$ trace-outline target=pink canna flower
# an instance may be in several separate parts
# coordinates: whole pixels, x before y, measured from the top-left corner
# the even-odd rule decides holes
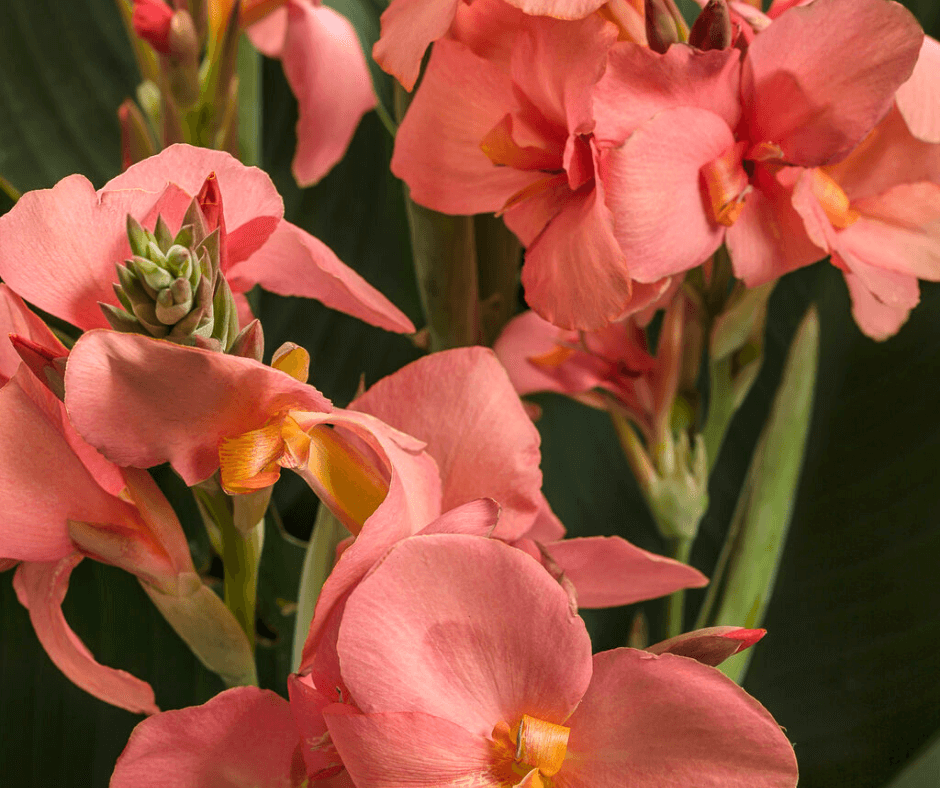
[[[241,4],[240,20],[256,48],[267,56],[281,60],[287,80],[298,102],[297,145],[292,165],[293,175],[300,186],[308,186],[317,182],[343,157],[362,116],[377,105],[371,78],[356,32],[349,20],[333,9],[311,0],[247,0]],[[231,1],[216,4],[231,7]]]
[[[699,782],[753,788],[794,786],[797,768],[789,743],[768,713],[742,690],[709,665],[758,639],[763,631],[717,628],[659,644],[660,655],[625,648],[593,656],[584,623],[573,614],[565,592],[530,558],[499,542],[461,533],[436,532],[399,542],[351,594],[340,624],[335,674],[290,676],[290,703],[254,687],[229,690],[202,706],[158,715],[138,725],[118,762],[110,785],[120,788],[154,780],[168,788],[209,788],[223,783],[296,787],[307,779],[331,788],[413,785],[590,785],[685,786]]]
[[[697,266],[725,241],[737,275],[753,286],[820,259],[819,247],[811,241],[776,174],[785,165],[813,167],[843,160],[889,110],[896,90],[910,75],[924,36],[913,17],[900,5],[879,0],[817,0],[799,8],[788,2],[775,5],[772,22],[753,36],[741,65],[741,109],[728,104],[727,81],[716,82],[715,76],[725,67],[733,77],[738,50],[689,53],[675,46],[661,56],[624,43],[612,50],[609,66],[595,93],[596,137],[601,150],[599,173],[606,187],[618,242],[633,251],[630,268],[635,279],[649,283]]]
[[[622,786],[684,786],[703,783],[728,786],[795,786],[797,777],[793,750],[775,722],[760,705],[719,672],[692,659],[620,649],[593,656],[583,622],[571,613],[566,595],[532,560],[495,541],[460,535],[436,535],[399,543],[349,597],[338,635],[339,667],[351,704],[336,703],[322,709],[331,739],[357,788],[403,785],[474,784],[484,786]]]
[[[391,170],[407,183],[414,201],[449,214],[499,213],[527,248],[522,278],[528,304],[546,320],[563,328],[591,330],[645,307],[662,293],[663,284],[634,286],[625,246],[618,242],[604,184],[595,174],[600,153],[595,140],[591,92],[604,72],[608,55],[620,29],[596,13],[576,22],[529,16],[499,0],[486,0],[459,7],[450,37],[436,43],[423,79],[397,135]]]
[[[245,167],[227,153],[176,145],[135,165],[97,192],[83,176],[69,176],[51,189],[27,193],[0,221],[0,276],[14,290],[32,304],[85,330],[110,325],[98,303],[118,309],[124,305],[113,291],[118,279],[114,265],[133,256],[128,237],[128,216],[150,229],[160,216],[175,233],[196,196],[206,214],[207,230],[219,229],[221,274],[234,294],[242,326],[252,318],[244,293],[257,283],[279,294],[310,297],[391,331],[414,331],[409,319],[342,262],[321,241],[282,219],[283,204],[268,176],[257,168]],[[217,208],[210,209],[207,197]]]

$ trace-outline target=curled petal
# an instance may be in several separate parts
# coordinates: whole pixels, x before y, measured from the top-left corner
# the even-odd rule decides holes
[[[702,664],[717,666],[730,657],[753,645],[764,637],[766,630],[724,626],[703,629],[683,634],[651,646],[644,650],[654,654],[669,653],[694,659]]]
[[[18,295],[5,284],[0,284],[0,384],[4,383],[14,375],[22,359],[7,338],[11,334],[28,339],[57,357],[65,356],[68,352],[41,318],[29,309]]]
[[[82,559],[81,555],[73,554],[56,563],[25,563],[20,565],[14,577],[14,586],[19,600],[29,611],[31,621],[38,638],[52,661],[73,683],[103,701],[135,713],[152,714],[160,711],[155,704],[153,692],[149,685],[125,672],[99,664],[67,624],[61,610],[71,572]]]
[[[409,91],[413,89],[419,75],[422,58],[429,45],[444,36],[451,24],[457,11],[458,0],[394,0],[381,15],[381,36],[374,46],[372,53],[373,57],[383,70],[392,75]]]

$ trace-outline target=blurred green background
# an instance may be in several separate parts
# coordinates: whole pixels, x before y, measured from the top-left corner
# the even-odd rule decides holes
[[[879,345],[860,335],[852,320],[842,275],[824,263],[781,280],[771,302],[764,370],[730,431],[710,491],[712,501],[692,562],[708,574],[716,559],[757,435],[767,412],[792,333],[809,302],[818,304],[822,323],[821,366],[804,471],[779,580],[745,686],[771,711],[796,746],[803,788],[881,788],[930,745],[940,723],[940,286],[922,285],[923,302],[897,337]],[[50,186],[65,175],[81,171],[99,187],[120,168],[116,106],[134,92],[139,76],[112,0],[3,0],[0,14],[0,174],[21,191]],[[300,191],[289,176],[297,110],[277,61],[263,64],[263,162],[285,199],[288,218],[318,236],[421,324],[400,186],[388,172],[392,141],[373,113],[365,118],[344,161],[316,188]],[[45,656],[13,592],[10,572],[0,575],[0,784],[4,788],[103,787],[138,717],[106,705],[70,685]],[[664,551],[605,416],[558,397],[540,396],[545,493],[572,535],[619,534],[650,550]],[[202,703],[222,688],[217,678],[202,669],[152,607],[133,578],[109,567],[85,562],[75,572],[64,608],[67,618],[99,660],[150,681],[163,709]],[[408,339],[387,334],[311,302],[261,295],[267,353],[289,338],[304,345],[313,355],[311,382],[342,406],[351,399],[362,374],[369,384],[420,355]],[[303,484],[287,474],[274,493],[284,529],[270,522],[263,564],[259,666],[264,684],[283,691],[293,621],[286,602],[318,504]],[[597,650],[623,645],[634,608],[586,614]],[[369,0],[338,0],[332,4],[353,19],[367,48],[376,39],[381,8]],[[180,484],[165,470],[159,480],[177,491],[197,562],[208,561],[207,548]],[[894,788],[934,788],[940,784],[940,763],[928,754]],[[940,6],[933,0],[909,0],[928,33],[940,34]],[[388,104],[391,93],[387,77],[375,71],[379,96]],[[654,628],[661,608],[653,602],[643,607]],[[11,206],[0,194],[0,213]]]

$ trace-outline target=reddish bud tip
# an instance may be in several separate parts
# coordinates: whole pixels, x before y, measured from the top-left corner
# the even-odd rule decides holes
[[[688,43],[692,46],[704,51],[728,49],[733,42],[731,17],[726,0],[709,0],[691,29]]]
[[[214,229],[219,229],[219,247],[220,265],[223,272],[228,268],[227,248],[227,238],[224,217],[221,191],[215,173],[211,172],[206,179],[196,198],[205,219],[207,231],[211,233]]]
[[[43,346],[27,338],[11,333],[9,337],[14,348],[22,360],[40,381],[61,400],[64,400],[64,375],[67,356],[58,356]]]
[[[170,54],[170,29],[174,14],[173,9],[161,0],[134,0],[134,8],[132,18],[132,24],[138,36],[149,43],[158,52],[165,55]]]
[[[741,644],[736,653],[744,650],[754,645],[767,634],[767,630],[763,629],[749,629],[741,628],[725,634],[724,637],[730,639],[739,641]]]

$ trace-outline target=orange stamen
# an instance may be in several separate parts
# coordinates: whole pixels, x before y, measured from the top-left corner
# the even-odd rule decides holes
[[[486,135],[480,143],[480,148],[496,166],[506,166],[521,170],[557,170],[561,168],[561,162],[558,155],[543,149],[531,146],[521,147],[512,137],[512,116],[507,113]]]
[[[831,176],[821,169],[813,169],[811,173],[811,188],[831,223],[835,228],[844,229],[855,223],[860,217],[859,212],[850,208],[850,201],[845,192]]]
[[[743,210],[745,197],[750,190],[748,175],[743,168],[741,157],[743,145],[739,143],[730,147],[721,155],[701,168],[700,172],[712,218],[717,224],[732,226]]]
[[[528,361],[538,367],[551,370],[558,367],[568,359],[577,351],[573,348],[560,345],[556,345],[552,350],[540,355],[528,357]]]
[[[524,714],[518,728],[517,737],[517,745],[515,761],[539,769],[540,776],[551,777],[558,773],[565,760],[570,729],[565,727],[540,720]]]

